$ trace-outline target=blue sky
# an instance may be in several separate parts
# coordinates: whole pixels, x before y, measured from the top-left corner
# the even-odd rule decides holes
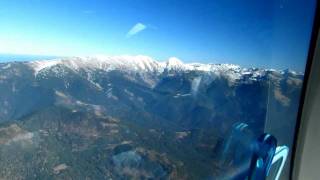
[[[150,56],[158,60],[165,60],[172,56],[176,56],[186,62],[221,63],[232,63],[241,65],[245,67],[267,67],[281,69],[289,68],[303,71],[311,32],[315,0],[270,0],[266,1],[256,0],[89,0],[85,1],[77,0],[0,0],[0,53],[53,55],[68,56],[105,54],[106,55],[120,55],[124,54],[133,55],[141,54]]]

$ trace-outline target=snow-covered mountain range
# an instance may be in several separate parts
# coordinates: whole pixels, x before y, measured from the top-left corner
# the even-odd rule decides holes
[[[102,56],[80,57],[73,57],[56,59],[48,60],[42,60],[36,61],[26,62],[34,71],[35,76],[39,73],[44,72],[52,67],[56,65],[62,65],[72,70],[77,71],[83,70],[87,72],[98,70],[109,71],[115,70],[119,70],[128,72],[147,73],[161,74],[162,73],[194,71],[202,72],[210,74],[214,76],[223,76],[227,78],[232,81],[238,80],[245,76],[250,76],[250,80],[255,80],[263,76],[268,72],[276,72],[281,74],[288,73],[295,75],[296,74],[303,74],[288,70],[282,70],[278,71],[273,69],[245,68],[232,64],[214,64],[192,63],[183,63],[183,61],[175,57],[170,58],[164,62],[160,62],[150,57],[141,55],[135,56],[129,56],[125,55],[123,56]]]

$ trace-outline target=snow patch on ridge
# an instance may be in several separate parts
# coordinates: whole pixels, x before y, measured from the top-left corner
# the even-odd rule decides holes
[[[11,64],[9,62],[8,64],[2,67],[2,69],[7,69],[11,67]]]
[[[57,59],[53,60],[49,60],[33,61],[29,62],[29,64],[34,70],[34,74],[36,75],[43,69],[56,65],[60,63],[61,63],[61,61]]]
[[[199,87],[202,79],[202,77],[196,77],[196,78],[192,80],[191,87],[192,92],[193,96],[196,96],[198,92]]]

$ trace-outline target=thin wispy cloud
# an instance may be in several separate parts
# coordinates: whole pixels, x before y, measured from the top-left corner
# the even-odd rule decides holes
[[[147,28],[147,26],[141,23],[137,23],[127,32],[126,37],[129,38],[141,32]]]
[[[93,10],[87,9],[89,10],[83,10],[82,13],[87,14],[94,14],[96,12]]]

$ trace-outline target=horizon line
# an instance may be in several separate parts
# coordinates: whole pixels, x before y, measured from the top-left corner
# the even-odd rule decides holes
[[[54,60],[58,58],[71,58],[76,57],[80,58],[89,57],[109,57],[126,56],[133,57],[142,56],[150,58],[158,62],[163,62],[163,63],[168,61],[172,58],[176,58],[184,64],[198,64],[211,65],[209,64],[215,65],[222,64],[235,65],[240,67],[241,68],[247,68],[245,69],[251,68],[256,69],[254,68],[262,69],[266,69],[280,71],[290,70],[300,74],[304,74],[304,71],[296,70],[292,68],[285,68],[279,69],[281,68],[264,67],[260,66],[260,67],[255,66],[247,67],[240,64],[224,62],[219,62],[205,63],[197,61],[187,62],[183,61],[183,59],[173,56],[170,57],[165,60],[158,60],[154,58],[151,56],[139,54],[140,55],[132,55],[128,54],[114,55],[101,54],[89,55],[77,55],[67,56],[51,55],[31,54],[26,54],[6,53],[0,53],[0,65],[1,63],[20,62],[26,62],[39,61],[50,60]],[[3,62],[1,60],[1,56],[4,56],[2,55],[9,56],[32,56],[41,58],[41,57],[46,59],[38,59],[22,60],[18,60]]]

